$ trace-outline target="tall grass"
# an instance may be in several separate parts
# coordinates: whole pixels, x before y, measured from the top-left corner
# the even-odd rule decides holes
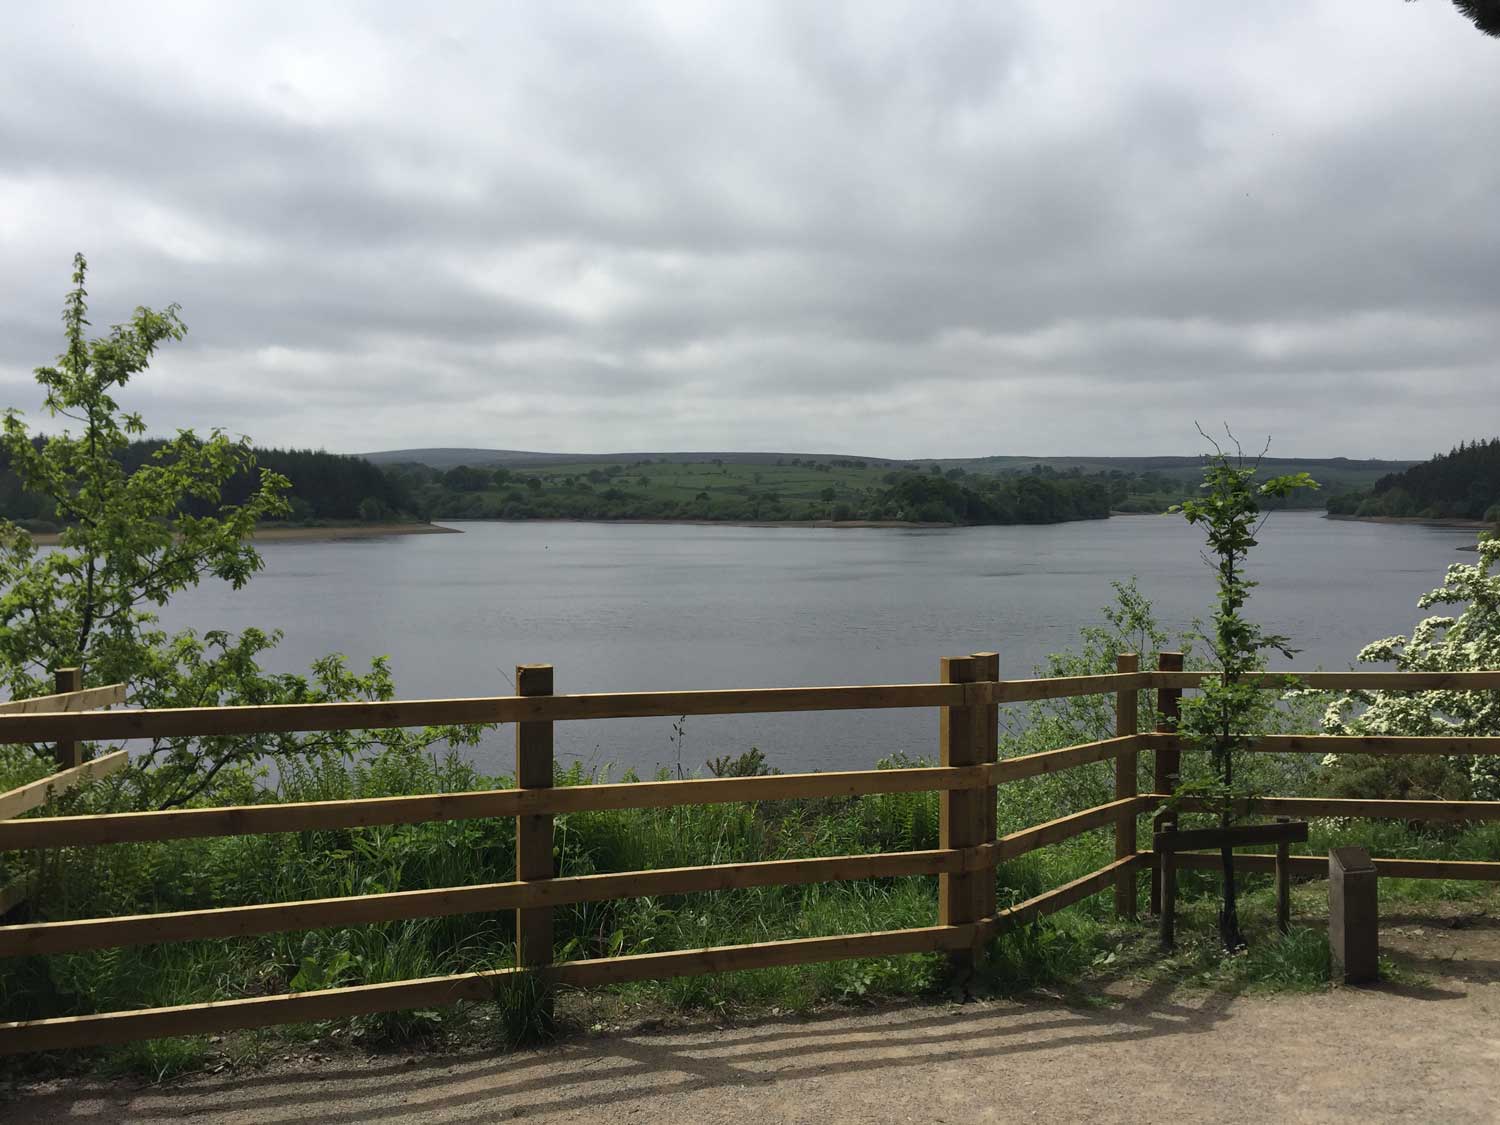
[[[509,818],[104,846],[48,855],[32,917],[50,919],[143,913],[363,894],[508,880],[514,871],[514,828]],[[204,1001],[448,973],[513,964],[513,917],[503,912],[20,959],[0,962],[0,1014],[11,1019]],[[881,794],[866,798],[577,813],[557,817],[553,831],[559,875],[937,847],[938,795]],[[575,904],[554,912],[559,955],[571,959],[930,925],[936,915],[936,879],[900,878]],[[799,1009],[830,999],[921,993],[940,983],[942,958],[911,956],[630,985],[621,992],[678,1006],[718,1007],[768,1003]],[[306,801],[507,787],[511,778],[483,775],[463,759],[387,754],[360,763],[283,763],[274,790],[219,794],[221,801]],[[1001,902],[1017,901],[1106,861],[1110,849],[1101,837],[1005,864],[998,876]],[[399,1039],[433,1029],[441,1016],[407,1014],[361,1020],[359,1031],[374,1038]],[[1037,793],[1002,810],[1002,832],[1036,819]],[[577,768],[556,778],[564,786],[590,783]]]
[[[43,857],[44,878],[33,916],[48,919],[169,911],[503,881],[514,872],[514,829],[510,818],[104,846]],[[513,916],[503,912],[0,961],[0,1017],[19,1019],[192,1002],[454,973],[513,964]],[[937,793],[827,800],[578,813],[555,818],[556,864],[560,875],[937,847]],[[937,913],[935,878],[897,878],[575,904],[554,912],[559,956],[572,959],[931,925]],[[712,1010],[773,1005],[798,1011],[825,1001],[929,993],[943,986],[945,960],[939,955],[911,955],[630,984],[616,990],[623,1001]],[[484,775],[460,758],[387,753],[363,762],[284,763],[273,790],[220,794],[219,801],[302,801],[507,787],[511,778]],[[1049,920],[1003,936],[989,949],[984,979],[1003,992],[1076,979],[1110,957],[1123,939],[1101,895]],[[1500,859],[1500,826],[1422,833],[1394,823],[1316,822],[1309,850],[1360,842],[1378,854]],[[1002,835],[1110,797],[1110,766],[1099,765],[1000,787],[997,814]],[[1090,833],[1001,865],[996,875],[999,904],[1018,902],[1097,868],[1114,857],[1108,830]],[[1295,935],[1263,943],[1247,972],[1301,987],[1327,976],[1318,940]],[[346,1029],[371,1041],[399,1042],[444,1031],[462,1012],[420,1011],[361,1017]],[[524,998],[506,994],[495,1005],[503,1040],[516,1042],[540,1033]],[[196,1055],[178,1044],[132,1048],[114,1057],[150,1069],[188,1065]],[[1181,879],[1189,927],[1194,896],[1213,901],[1215,874],[1185,870]],[[591,782],[577,767],[556,778],[564,786]],[[1257,890],[1269,885],[1252,879],[1247,900],[1254,910]]]

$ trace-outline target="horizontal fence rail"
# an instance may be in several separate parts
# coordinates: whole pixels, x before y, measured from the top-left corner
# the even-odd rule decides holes
[[[611,784],[461,792],[391,797],[59,817],[0,824],[0,851],[27,848],[151,842],[185,838],[353,828],[454,820],[796,799],[849,798],[867,795],[981,788],[1114,757],[1137,744],[1135,738],[1115,739],[968,767],[932,767]]]
[[[865,795],[980,788],[991,783],[984,767],[926,767],[922,768],[603,784],[527,789],[487,790],[403,796],[63,817],[0,824],[0,849],[158,841],[183,838],[342,829],[439,821],[815,798],[847,798]]]
[[[1117,912],[1133,913],[1138,873],[1156,866],[1157,854],[1137,847],[1136,820],[1169,799],[1165,792],[1136,793],[1137,754],[1155,752],[1155,789],[1174,784],[1177,760],[1194,745],[1172,732],[1178,697],[1219,673],[1181,670],[1181,656],[1164,653],[1158,670],[1140,672],[1135,657],[1123,656],[1113,674],[1022,680],[998,679],[995,654],[945,659],[940,683],[553,695],[551,666],[518,668],[517,696],[105,712],[90,709],[123,701],[119,685],[0,705],[0,744],[82,743],[458,724],[517,723],[517,788],[340,800],[17,819],[66,789],[126,767],[123,749],[0,795],[0,852],[491,818],[516,819],[518,877],[509,881],[298,901],[0,925],[0,956],[40,956],[485,912],[516,911],[518,966],[389,983],[0,1024],[0,1053],[77,1047],[170,1035],[199,1034],[487,999],[522,979],[578,987],[871,956],[942,952],[959,968],[996,935],[1114,887]],[[570,786],[552,785],[552,724],[563,720],[932,707],[942,714],[941,766]],[[922,793],[939,793],[942,846],[929,850],[789,859],[554,877],[551,818],[574,813]],[[553,963],[552,909],[570,904],[855,880],[934,876],[938,881],[938,926]],[[999,705],[1113,694],[1117,737],[995,761]],[[1116,800],[1000,836],[995,827],[995,791],[999,785],[1097,763],[1112,763]],[[997,865],[1089,831],[1115,830],[1115,862],[1007,908],[995,903]],[[1246,813],[1449,821],[1500,820],[1500,802],[1379,801],[1312,798],[1263,798],[1240,803]],[[1270,753],[1497,754],[1500,737],[1275,736],[1253,739],[1250,749]],[[1500,690],[1500,672],[1466,673],[1270,673],[1257,678],[1261,687],[1348,690]],[[1500,880],[1500,862],[1375,859],[1382,876]],[[1156,690],[1168,730],[1139,734],[1140,691]],[[1299,874],[1327,874],[1324,858],[1294,855],[1290,867]],[[1233,863],[1249,871],[1272,870],[1275,856],[1236,854]],[[1175,858],[1182,868],[1217,866],[1219,856],[1184,851]],[[1182,799],[1175,806],[1186,813],[1209,808],[1206,802]]]
[[[203,1034],[450,1004],[465,1000],[490,1001],[529,970],[504,968],[413,980],[161,1008],[0,1023],[0,1054],[75,1048],[178,1035]],[[558,963],[543,970],[549,983],[585,988],[647,980],[813,963],[852,958],[969,950],[981,945],[1001,931],[1060,910],[1112,885],[1119,872],[1143,868],[1147,857],[1140,855],[1112,863],[1097,871],[973,923],[634,955]]]
[[[262,905],[0,926],[0,956],[20,956],[249,935],[514,909],[557,906],[608,900],[859,879],[968,873],[993,865],[994,845],[968,848],[725,864],[406,891]]]
[[[41,806],[57,796],[88,781],[102,778],[123,770],[128,764],[128,751],[118,751],[88,761],[76,766],[0,794],[0,820],[10,819]],[[27,821],[28,827],[38,822]]]
[[[1261,687],[1278,689],[1290,687],[1323,690],[1431,691],[1436,690],[1500,690],[1500,671],[1438,672],[1377,672],[1373,671],[1319,672],[1278,671],[1248,674],[1245,678]],[[1193,689],[1222,674],[1214,670],[1160,671],[1152,673],[1152,686],[1158,689]]]
[[[1378,876],[1420,879],[1443,879],[1463,881],[1500,881],[1500,862],[1377,857],[1372,859]],[[1289,860],[1292,873],[1309,877],[1328,877],[1329,862],[1326,856],[1290,855]],[[1237,853],[1233,854],[1233,863],[1236,870],[1260,873],[1274,873],[1276,857],[1272,854]],[[1218,869],[1222,862],[1219,854],[1184,852],[1175,854],[1176,865],[1180,868]]]
[[[1337,735],[1276,735],[1246,738],[1241,748],[1250,752],[1287,753],[1393,755],[1438,755],[1461,756],[1500,754],[1500,736],[1359,736]],[[1156,749],[1192,750],[1192,742],[1180,736],[1164,733],[1155,733],[1138,736]]]
[[[61,692],[51,695],[0,702],[0,715],[83,712],[125,702],[127,687],[123,684],[113,684],[100,687]]]
[[[814,711],[979,706],[1065,698],[1125,691],[1196,688],[1218,671],[1140,672],[1035,679],[940,683],[545,695],[111,711],[92,711],[87,708],[122,701],[120,685],[68,694],[98,699],[67,714],[47,703],[58,696],[0,704],[0,744],[77,740],[108,741],[448,725]],[[1500,671],[1444,673],[1396,672],[1262,672],[1249,677],[1269,689],[1297,685],[1320,689],[1419,690],[1500,690]]]
[[[453,1004],[462,1000],[487,1001],[503,994],[504,985],[531,974],[531,970],[504,968],[412,980],[150,1009],[0,1023],[0,1054],[73,1048],[171,1036],[202,1034]],[[978,923],[793,940],[566,962],[545,971],[549,982],[583,988],[638,981],[865,957],[968,949],[987,933]]]
[[[1276,816],[1300,816],[1345,819],[1397,819],[1418,822],[1479,822],[1500,820],[1500,802],[1413,799],[1257,797],[1237,800],[1231,803],[1237,813],[1260,813]],[[1201,798],[1180,798],[1176,805],[1185,811],[1217,811],[1219,805]],[[1161,800],[1169,799],[1167,795],[1157,794]]]
[[[486,884],[249,906],[0,926],[0,956],[37,955],[155,943],[235,937],[277,932],[607,900],[858,879],[972,873],[992,868],[995,863],[1115,822],[1122,811],[1144,810],[1156,802],[1150,797],[1137,797],[1100,806],[1000,838],[996,843],[965,848],[726,864]]]
[[[0,714],[0,744],[54,741],[64,737],[80,740],[113,741],[357,729],[380,729],[449,724],[482,724],[814,711],[979,706],[1070,697],[1151,686],[1149,672],[1123,676],[1117,674],[1020,681],[547,695],[140,710],[81,714]]]
[[[1134,816],[1153,807],[1157,802],[1150,796],[1135,796],[1114,801],[1001,837],[996,844],[1000,859],[1010,859],[1047,845],[1060,842],[1096,828],[1114,825],[1123,815]]]

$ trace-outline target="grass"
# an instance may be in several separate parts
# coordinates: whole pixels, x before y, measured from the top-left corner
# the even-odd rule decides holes
[[[79,849],[50,861],[37,916],[58,919],[373,893],[508,879],[514,868],[514,835],[510,820],[478,820]],[[512,917],[480,914],[0,962],[0,1016],[17,1019],[222,999],[461,972],[513,964]],[[1217,877],[1210,871],[1183,871],[1179,950],[1169,958],[1157,953],[1149,926],[1115,922],[1107,893],[996,940],[986,952],[979,986],[1006,995],[1046,987],[1085,1002],[1097,981],[1125,976],[1210,987],[1297,989],[1324,987],[1328,979],[1326,939],[1308,928],[1281,939],[1267,929],[1273,913],[1269,877],[1248,877],[1242,907],[1252,950],[1226,959],[1214,942]],[[938,795],[894,794],[852,799],[570,814],[555,819],[556,863],[561,875],[937,847]],[[899,878],[577,904],[554,912],[559,955],[571,959],[931,925],[936,917],[936,879]],[[225,1057],[250,1062],[288,1044],[331,1036],[375,1046],[484,1037],[509,1045],[536,1041],[553,1030],[518,984],[507,984],[492,1004],[376,1015],[340,1023],[281,1028],[212,1042],[202,1037],[159,1041],[54,1059],[10,1063],[21,1070],[91,1066],[161,1078]],[[575,1023],[597,1010],[732,1013],[940,994],[948,984],[945,958],[932,953],[628,984],[573,1004]],[[218,803],[366,797],[508,786],[509,778],[483,776],[463,760],[389,754],[360,763],[283,763],[277,792],[221,792]],[[1361,842],[1377,854],[1500,859],[1500,827],[1422,834],[1393,823],[1316,822],[1308,850]],[[999,824],[1002,834],[1108,798],[1110,767],[1099,765],[1000,788]],[[1107,829],[1033,852],[997,869],[1000,905],[1012,904],[1098,868],[1114,857]],[[1483,894],[1471,884],[1397,880],[1382,883],[1382,898],[1418,901]],[[560,785],[589,784],[578,769],[558,777]],[[1304,915],[1317,916],[1318,904],[1301,891]]]

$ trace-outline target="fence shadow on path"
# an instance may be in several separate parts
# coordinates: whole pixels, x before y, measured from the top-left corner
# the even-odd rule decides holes
[[[1157,982],[1139,996],[1110,1007],[1076,1007],[1052,1003],[998,1001],[943,1008],[902,1006],[865,1013],[832,1012],[793,1022],[777,1019],[737,1024],[721,1030],[713,1025],[569,1041],[525,1054],[475,1053],[417,1056],[414,1063],[380,1060],[372,1065],[196,1079],[179,1086],[113,1093],[92,1083],[26,1100],[24,1121],[101,1118],[101,1102],[109,1101],[134,1122],[213,1121],[218,1113],[269,1125],[430,1119],[469,1121],[629,1106],[669,1095],[716,1089],[730,1090],[808,1080],[835,1071],[842,1075],[920,1067],[1004,1056],[1022,1058],[1089,1044],[1100,1045],[1210,1032],[1224,1019],[1236,994],[1216,990],[1178,998],[1171,982]]]

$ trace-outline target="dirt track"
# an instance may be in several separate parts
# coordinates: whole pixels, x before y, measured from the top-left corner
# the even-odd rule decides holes
[[[1151,988],[1109,1008],[1079,1009],[1043,1001],[895,1007],[875,1012],[581,1039],[534,1053],[365,1058],[351,1053],[270,1071],[202,1078],[163,1088],[75,1082],[35,1091],[0,1111],[6,1122],[112,1121],[222,1123],[484,1122],[517,1119],[547,1122],[897,1122],[1100,1121],[1242,1122],[1248,1120],[1482,1122],[1500,1121],[1500,932],[1491,918],[1453,930],[1392,923],[1386,941],[1427,978],[1424,985],[1265,998]]]

